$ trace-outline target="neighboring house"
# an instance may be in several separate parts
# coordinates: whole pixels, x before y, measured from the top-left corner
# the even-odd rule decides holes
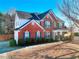
[[[61,20],[57,17],[55,15],[52,11],[53,10],[49,10],[45,12],[40,14],[41,13],[31,13],[20,11],[15,11],[15,27],[14,34],[14,38],[16,41],[18,45],[18,40],[20,39],[27,40],[27,38],[50,38],[51,40],[51,38],[55,39],[55,36],[60,34],[61,35],[64,33],[62,32],[67,32],[68,31],[65,26],[64,23],[65,22]],[[32,41],[34,40],[29,40]]]
[[[74,33],[79,33],[79,20],[76,20],[76,24],[73,25],[73,29]]]

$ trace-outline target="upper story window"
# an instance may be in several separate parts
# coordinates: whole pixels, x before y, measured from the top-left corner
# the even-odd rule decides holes
[[[54,27],[57,27],[57,25],[55,21],[53,23]]]
[[[57,28],[60,28],[60,23],[57,23]]]
[[[64,25],[64,23],[60,22],[61,23],[57,23],[57,28],[62,28]]]
[[[46,28],[50,28],[51,24],[51,22],[49,21],[45,21],[45,26]]]
[[[64,22],[63,21],[62,26],[64,26]]]

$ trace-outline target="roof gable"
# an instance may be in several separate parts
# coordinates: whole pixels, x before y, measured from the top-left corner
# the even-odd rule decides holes
[[[50,10],[49,10],[37,16],[41,17],[39,18],[42,19],[48,14]]]
[[[29,21],[20,27],[15,29],[15,30],[19,30],[23,28],[33,22],[37,24],[41,29],[45,31],[45,29],[34,20],[31,20]]]

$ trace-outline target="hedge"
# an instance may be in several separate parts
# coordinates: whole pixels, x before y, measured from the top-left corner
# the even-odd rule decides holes
[[[79,36],[79,33],[74,33],[75,36]]]
[[[16,41],[13,39],[12,38],[9,42],[10,47],[12,47],[16,46]]]

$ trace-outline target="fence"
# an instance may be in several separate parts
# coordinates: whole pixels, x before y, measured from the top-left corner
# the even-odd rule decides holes
[[[0,36],[0,41],[8,40],[12,38],[13,38],[13,34],[3,34],[1,35]]]

